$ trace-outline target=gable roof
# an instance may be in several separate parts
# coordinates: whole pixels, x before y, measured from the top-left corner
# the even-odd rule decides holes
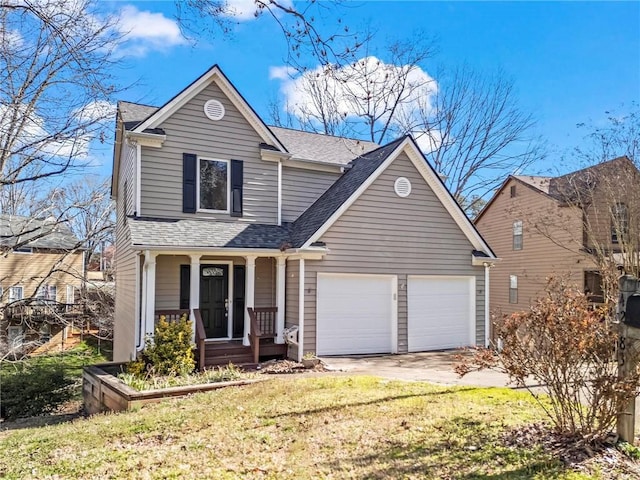
[[[56,222],[52,222],[45,219],[32,218],[20,216],[4,214],[0,214],[0,245],[7,247],[13,247],[15,246],[48,249],[63,250],[70,250],[78,248],[80,243],[70,230],[64,223]]]
[[[381,147],[373,142],[302,131],[286,128],[270,126],[271,130],[285,146],[295,159],[341,165],[346,165],[356,157]]]
[[[450,193],[439,176],[428,162],[411,136],[407,135],[375,150],[361,156],[353,161],[349,170],[344,174],[312,205],[293,223],[291,231],[292,246],[300,248],[309,246],[320,238],[381,173],[404,151],[446,210],[476,250],[487,253],[488,258],[497,259],[494,253]]]
[[[276,147],[285,153],[287,150],[233,85],[224,74],[218,65],[214,65],[197,79],[158,109],[150,114],[131,130],[132,132],[141,133],[148,129],[156,128],[169,117],[207,87],[211,82],[215,82],[263,140],[268,144]]]
[[[517,175],[509,175],[476,217],[474,223],[478,222],[511,180],[515,180],[556,201],[564,203],[574,201],[581,191],[591,188],[599,178],[608,171],[631,167],[637,170],[634,163],[627,156],[623,156],[556,177]]]
[[[361,156],[351,161],[351,168],[340,177],[306,210],[293,222],[291,239],[293,247],[299,247],[305,244],[331,217],[364,183],[406,138],[402,137],[386,145]]]

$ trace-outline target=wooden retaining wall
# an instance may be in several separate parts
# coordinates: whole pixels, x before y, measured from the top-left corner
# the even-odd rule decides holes
[[[254,379],[183,386],[154,390],[137,391],[125,384],[110,372],[117,373],[120,369],[123,363],[111,363],[84,367],[83,374],[83,389],[84,407],[87,414],[92,414],[109,411],[117,412],[139,407],[148,403],[158,402],[166,398],[181,397],[200,392],[204,392],[230,386],[238,386],[264,381],[267,379]]]

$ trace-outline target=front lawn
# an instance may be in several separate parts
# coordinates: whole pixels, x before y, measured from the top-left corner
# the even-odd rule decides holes
[[[565,471],[559,462],[538,448],[508,448],[502,441],[503,432],[514,426],[541,420],[541,413],[527,394],[501,389],[451,388],[420,383],[391,382],[371,377],[326,376],[314,378],[278,379],[242,387],[235,387],[147,406],[135,412],[103,415],[52,426],[0,432],[0,451],[12,453],[0,456],[0,477],[11,479],[34,478],[233,478],[311,479],[322,478],[404,478],[462,479],[561,478],[572,479],[599,478]]]

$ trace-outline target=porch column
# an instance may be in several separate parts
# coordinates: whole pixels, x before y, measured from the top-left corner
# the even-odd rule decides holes
[[[190,312],[189,317],[193,324],[192,338],[195,343],[195,321],[194,310],[199,308],[200,298],[200,259],[202,255],[198,254],[191,254],[190,257],[191,262],[190,267],[190,283],[189,306]]]
[[[156,273],[156,261],[157,253],[148,251],[145,251],[144,273],[146,292],[145,298],[146,302],[145,309],[145,336],[154,336],[155,326],[154,320],[155,316],[155,295]]]
[[[286,258],[283,256],[277,258],[276,293],[276,304],[277,308],[276,325],[276,343],[280,344],[284,343],[283,334],[285,323],[285,293],[286,265]]]
[[[250,345],[249,341],[250,319],[247,308],[254,308],[255,286],[255,266],[256,256],[245,256],[246,264],[246,277],[245,300],[244,325],[243,345],[248,346]]]

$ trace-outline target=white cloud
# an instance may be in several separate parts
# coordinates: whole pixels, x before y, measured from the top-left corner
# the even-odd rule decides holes
[[[293,75],[298,71],[292,67],[288,66],[273,66],[269,68],[269,79],[285,80],[290,80]]]
[[[260,9],[255,0],[227,0],[222,10],[222,14],[227,17],[234,18],[240,21],[248,21],[257,18],[257,13],[260,13]],[[279,0],[279,4],[286,8],[293,8],[293,4],[292,0]],[[273,13],[277,16],[281,15],[281,10],[276,7],[273,7]],[[269,0],[262,2],[263,3],[269,5]]]
[[[125,37],[123,41],[124,53],[134,56],[143,56],[152,50],[162,50],[187,43],[175,21],[166,17],[161,13],[155,13],[147,10],[143,11],[132,5],[127,5],[120,10],[118,25],[118,29]]]
[[[271,67],[270,78],[280,79],[282,83],[281,90],[284,98],[287,111],[297,117],[311,116],[315,117],[322,116],[318,106],[318,99],[324,99],[325,115],[332,114],[338,119],[356,120],[365,110],[384,121],[388,120],[390,106],[398,103],[390,123],[394,126],[402,128],[406,125],[415,125],[419,119],[415,118],[417,110],[428,117],[434,110],[434,97],[437,91],[437,83],[429,74],[420,68],[401,65],[386,64],[374,56],[368,56],[341,68],[328,71],[322,67],[318,67],[294,78],[290,78],[285,67]],[[419,145],[429,151],[433,150],[433,142],[440,141],[434,137],[430,141],[425,135],[421,135]],[[400,83],[404,85],[404,89],[399,88]],[[326,101],[331,102],[328,109]]]
[[[73,113],[80,123],[90,122],[99,122],[112,120],[116,112],[116,105],[103,100],[100,100],[91,102],[83,107],[78,109]]]
[[[435,151],[439,148],[442,143],[442,136],[440,131],[436,130],[432,130],[428,132],[416,130],[416,131],[411,132],[418,146],[423,153],[427,154]]]

